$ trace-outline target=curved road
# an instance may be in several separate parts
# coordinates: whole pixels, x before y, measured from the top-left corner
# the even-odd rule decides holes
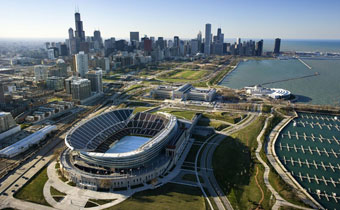
[[[195,169],[196,176],[201,175],[204,181],[204,183],[210,195],[213,199],[216,204],[217,208],[221,210],[227,209],[229,210],[233,210],[233,208],[226,196],[218,184],[213,172],[212,168],[212,164],[213,154],[215,150],[220,143],[224,138],[225,140],[226,135],[230,135],[235,132],[247,126],[255,120],[256,118],[254,114],[250,114],[250,116],[240,123],[235,125],[226,132],[217,132],[217,135],[211,138],[208,138],[201,146],[198,153],[196,154]],[[204,170],[197,172],[197,160],[199,156],[202,149],[204,149],[200,158],[200,168]],[[200,186],[201,184],[198,178],[197,180]],[[204,190],[202,188],[203,194],[205,194]]]

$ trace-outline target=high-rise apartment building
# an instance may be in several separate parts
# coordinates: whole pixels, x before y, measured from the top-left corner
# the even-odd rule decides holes
[[[83,100],[91,96],[91,84],[90,80],[81,78],[77,78],[77,79],[72,80],[71,85],[72,99],[79,100]]]
[[[75,55],[75,62],[76,72],[78,72],[81,77],[85,77],[85,75],[88,71],[88,55],[81,51],[80,53],[79,51],[79,53]]]
[[[89,71],[86,75],[86,77],[91,83],[91,91],[94,92],[100,93],[103,92],[102,74],[102,71],[100,70],[96,71],[92,70],[93,71]]]
[[[276,38],[275,40],[274,53],[275,54],[277,55],[280,54],[280,49],[281,39],[280,38]]]
[[[53,77],[48,77],[46,81],[46,85],[49,90],[62,91],[64,88],[64,79],[65,78],[61,77],[51,76]]]

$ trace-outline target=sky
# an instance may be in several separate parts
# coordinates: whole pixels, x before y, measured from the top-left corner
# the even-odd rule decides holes
[[[203,0],[84,0],[0,0],[1,5],[0,20],[0,38],[40,38],[67,39],[69,27],[74,28],[74,16],[75,8],[78,7],[83,23],[86,36],[93,36],[94,29],[100,29],[103,38],[115,37],[128,39],[130,31],[140,31],[140,38],[145,34],[149,36],[171,38],[176,35],[184,39],[195,38],[200,29],[204,37],[204,26],[207,22],[212,24],[212,32],[216,35],[217,28],[221,26],[225,38],[234,38],[238,37],[260,39],[258,38],[269,39],[279,37],[283,39],[340,39],[340,0]]]

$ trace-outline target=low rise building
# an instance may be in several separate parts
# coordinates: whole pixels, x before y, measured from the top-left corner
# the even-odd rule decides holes
[[[60,77],[52,76],[53,77],[48,77],[46,81],[46,85],[49,90],[62,91],[64,88],[64,78]]]
[[[180,99],[184,101],[186,100],[205,101],[210,102],[214,100],[216,93],[216,89],[212,89],[196,88],[194,87],[190,84],[186,84],[178,87],[172,86],[159,86],[155,89],[150,92],[151,97],[158,99]]]
[[[15,133],[20,131],[20,126],[16,124],[16,123],[12,116],[9,112],[0,112],[0,141],[5,138]]]
[[[246,92],[249,96],[250,95],[257,97],[269,97],[275,99],[289,99],[291,95],[291,92],[287,90],[278,88],[267,88],[261,86],[261,85],[257,85],[253,87],[245,87]]]

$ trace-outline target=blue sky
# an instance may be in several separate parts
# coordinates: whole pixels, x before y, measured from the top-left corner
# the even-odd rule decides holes
[[[78,5],[86,35],[93,35],[94,29],[100,29],[103,37],[129,38],[129,31],[139,31],[142,37],[145,33],[149,36],[162,36],[170,39],[175,35],[185,38],[195,38],[200,29],[204,35],[204,23],[212,23],[212,30],[215,35],[217,27],[221,27],[226,38],[240,37],[245,38],[271,38],[280,37],[284,39],[340,39],[340,0],[219,0],[173,0],[169,1],[161,0],[59,0],[0,0],[1,5],[0,20],[0,38],[66,38],[68,27],[74,27],[74,16],[75,6]]]

